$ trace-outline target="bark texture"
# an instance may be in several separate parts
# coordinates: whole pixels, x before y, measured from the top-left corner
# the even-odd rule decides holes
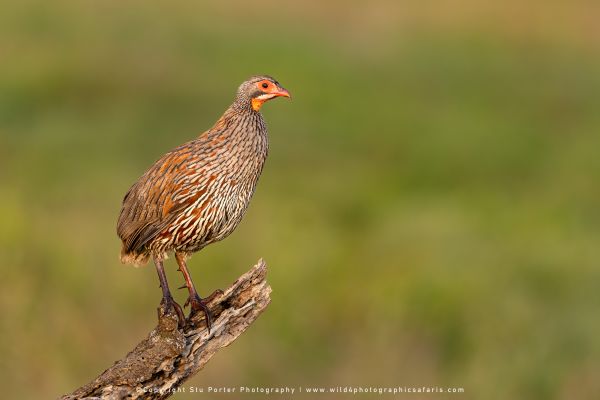
[[[89,399],[164,399],[170,396],[177,387],[200,370],[218,350],[232,343],[265,309],[270,301],[271,288],[266,281],[266,265],[262,259],[255,266],[243,275],[221,295],[216,296],[208,305],[213,317],[213,325],[209,335],[201,314],[182,328],[178,327],[178,320],[175,311],[166,312],[159,308],[159,324],[132,351],[95,379],[79,388],[70,394],[64,395],[60,400]]]

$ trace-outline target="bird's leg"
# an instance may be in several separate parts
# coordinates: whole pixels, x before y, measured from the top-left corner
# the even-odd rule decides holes
[[[155,258],[153,258],[159,278],[161,288],[163,293],[163,297],[161,301],[161,306],[167,313],[172,307],[177,314],[179,321],[179,325],[182,326],[185,324],[185,317],[182,310],[180,305],[174,301],[169,289],[164,269],[162,260]]]
[[[191,308],[189,319],[191,319],[198,311],[202,310],[205,316],[208,332],[210,333],[212,322],[210,312],[206,304],[215,297],[223,293],[221,290],[217,290],[208,297],[203,299],[198,295],[186,265],[184,253],[176,253],[175,256],[180,270],[184,276],[189,293],[188,299],[184,305],[184,307],[189,304]]]

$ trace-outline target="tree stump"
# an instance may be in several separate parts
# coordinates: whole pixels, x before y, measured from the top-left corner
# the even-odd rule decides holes
[[[261,258],[254,267],[244,274],[220,295],[212,299],[208,304],[213,320],[211,332],[209,334],[202,315],[197,315],[182,328],[178,327],[178,319],[175,311],[166,312],[159,308],[159,323],[134,349],[95,379],[61,398],[61,400],[88,399],[164,399],[168,397],[189,378],[202,369],[217,351],[233,342],[264,311],[270,301],[271,288],[266,281],[266,265]]]

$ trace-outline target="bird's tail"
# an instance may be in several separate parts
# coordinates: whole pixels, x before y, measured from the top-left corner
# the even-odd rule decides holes
[[[149,261],[150,256],[147,252],[142,253],[138,253],[133,251],[128,251],[125,245],[123,245],[121,250],[120,257],[120,261],[124,264],[130,264],[136,266],[134,267],[139,267],[145,265]]]

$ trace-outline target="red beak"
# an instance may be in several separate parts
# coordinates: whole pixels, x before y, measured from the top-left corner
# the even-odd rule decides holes
[[[277,87],[277,89],[270,93],[276,96],[287,97],[291,99],[291,95],[290,94],[287,90],[281,87]]]

